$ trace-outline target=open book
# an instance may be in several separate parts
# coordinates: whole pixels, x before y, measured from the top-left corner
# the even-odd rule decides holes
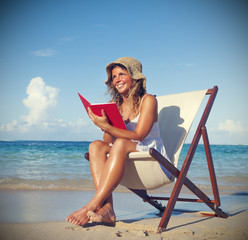
[[[127,129],[126,128],[125,124],[117,107],[116,103],[112,102],[108,103],[94,104],[92,104],[87,100],[79,93],[78,94],[88,114],[88,106],[92,111],[93,113],[99,116],[102,116],[101,111],[104,110],[108,118],[110,124],[115,127],[123,129]]]

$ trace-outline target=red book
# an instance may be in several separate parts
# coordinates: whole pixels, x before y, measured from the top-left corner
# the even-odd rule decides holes
[[[126,128],[125,124],[117,107],[116,103],[112,102],[108,103],[94,104],[92,104],[87,100],[79,93],[78,94],[88,114],[88,106],[92,111],[93,113],[99,116],[102,116],[101,111],[104,110],[108,118],[110,124],[115,127],[123,129],[127,129]]]

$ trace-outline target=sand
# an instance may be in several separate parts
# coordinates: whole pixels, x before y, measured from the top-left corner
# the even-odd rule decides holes
[[[226,218],[228,219],[204,217],[185,213],[179,216],[173,216],[169,223],[167,231],[160,234],[155,233],[160,218],[147,219],[136,221],[117,221],[115,227],[111,227],[93,224],[90,223],[83,227],[76,226],[66,222],[55,222],[33,223],[17,223],[19,224],[3,223],[0,224],[0,240],[6,240],[24,239],[28,240],[34,239],[37,240],[71,239],[75,240],[80,239],[88,239],[92,240],[97,239],[102,239],[106,240],[111,239],[146,239],[157,240],[168,239],[166,240],[179,239],[189,240],[194,239],[227,239],[244,240],[248,239],[248,230],[247,226],[248,214],[247,210]]]
[[[161,217],[156,215],[157,211],[148,204],[143,202],[133,194],[129,193],[115,193],[114,196],[117,221],[115,227],[106,226],[98,224],[89,223],[83,227],[73,225],[65,221],[65,217],[73,211],[78,209],[91,198],[93,192],[55,191],[0,191],[0,239],[3,240],[44,240],[58,240],[63,239],[67,240],[88,239],[92,240],[99,239],[126,239],[130,240],[135,239],[156,239],[160,240],[181,239],[187,240],[196,239],[228,239],[243,240],[248,239],[248,196],[247,192],[238,192],[234,194],[225,195],[221,197],[222,203],[221,209],[231,215],[226,219],[214,217],[207,217],[200,214],[203,211],[207,211],[212,211],[203,204],[193,203],[186,204],[182,203],[177,204],[170,220],[166,231],[159,234],[156,233],[157,227],[160,221]]]

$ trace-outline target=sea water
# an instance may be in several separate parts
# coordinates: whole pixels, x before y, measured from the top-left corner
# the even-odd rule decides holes
[[[83,156],[88,150],[90,142],[39,141],[0,141],[0,190],[87,190],[93,188],[90,170],[89,163]],[[248,146],[244,145],[211,145],[211,148],[217,180],[219,187],[228,191],[235,191],[238,189],[244,190],[248,189],[248,176],[247,172],[248,166]],[[187,176],[194,182],[202,186],[210,186],[209,175],[204,146],[200,144],[197,149]],[[189,144],[185,144],[182,149],[178,164],[178,168],[180,169],[189,148]]]
[[[92,182],[88,160],[84,159],[84,155],[88,150],[90,142],[19,141],[6,142],[0,141],[0,222],[30,222],[53,221],[64,221],[66,216],[85,205],[94,196],[94,191],[87,191],[95,189]],[[224,145],[211,145],[212,154],[218,183],[221,194],[221,208],[232,216],[248,209],[247,201],[248,191],[248,146],[234,145],[236,146]],[[156,210],[150,205],[141,201],[134,194],[118,192],[114,194],[115,209],[118,220],[155,217]],[[207,190],[211,190],[209,175],[204,146],[200,144],[197,149],[187,176],[191,180],[202,189]],[[204,204],[197,204],[177,202],[176,207],[181,215],[181,210],[206,211],[211,210]],[[184,144],[179,160],[178,167],[180,169],[189,149],[189,144]],[[178,214],[176,210],[172,214]]]

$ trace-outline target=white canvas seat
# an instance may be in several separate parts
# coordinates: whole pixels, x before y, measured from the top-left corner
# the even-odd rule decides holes
[[[207,90],[201,90],[192,92],[182,93],[157,97],[158,105],[160,136],[161,136],[168,155],[173,165],[177,167],[179,156],[183,145],[193,121],[206,94]],[[164,173],[159,163],[147,152],[133,152],[129,154],[129,158],[126,164],[125,172],[121,184],[126,187],[134,189],[140,189],[149,190],[158,188],[173,181],[175,177],[168,178]]]

